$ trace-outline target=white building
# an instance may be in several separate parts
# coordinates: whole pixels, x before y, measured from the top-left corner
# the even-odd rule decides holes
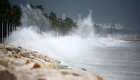
[[[107,29],[111,29],[113,27],[118,30],[124,29],[123,28],[123,26],[122,25],[117,23],[116,24],[112,24],[111,23],[107,24],[95,24],[98,25],[103,28]]]

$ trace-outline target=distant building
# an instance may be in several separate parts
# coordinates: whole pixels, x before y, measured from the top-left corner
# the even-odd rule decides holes
[[[103,28],[109,29],[110,27],[110,25],[108,24],[96,24]]]
[[[115,27],[118,31],[119,30],[123,29],[123,26],[122,25],[117,23],[116,25],[115,23]]]
[[[119,30],[123,29],[123,26],[122,25],[117,23],[115,24],[109,23],[111,24],[95,24],[98,25],[103,28],[108,29],[115,29]]]

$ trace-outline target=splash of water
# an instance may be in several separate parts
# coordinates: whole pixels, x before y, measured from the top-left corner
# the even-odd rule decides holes
[[[39,9],[32,9],[28,4],[27,7],[21,6],[22,8],[22,13],[21,22],[23,27],[27,27],[34,26],[34,28],[41,29],[41,31],[44,30],[49,30],[50,26],[50,24],[49,20],[45,18],[43,14],[45,13],[43,12]]]
[[[79,59],[79,60],[83,60],[83,57],[89,53],[91,53],[91,49],[92,49],[96,46],[103,46],[104,40],[98,39],[94,37],[94,33],[93,24],[94,26],[91,16],[91,12],[88,16],[88,17],[82,20],[78,20],[78,29],[74,30],[76,31],[71,34],[72,35],[62,36],[55,35],[58,34],[53,31],[42,32],[42,34],[38,34],[38,31],[37,31],[33,28],[45,26],[48,30],[49,26],[47,22],[50,22],[46,19],[45,19],[41,11],[32,9],[28,6],[26,7],[22,7],[23,12],[22,17],[22,21],[21,19],[22,24],[22,28],[10,34],[9,39],[6,39],[5,43],[7,43],[13,45],[20,46],[27,49],[35,51],[37,51],[50,57],[57,58],[55,59],[61,60],[62,63],[71,66],[73,65],[68,64],[70,61],[74,62]],[[106,43],[105,45],[107,45]],[[34,17],[35,16],[37,17]],[[44,30],[44,27],[43,28]]]
[[[90,12],[88,16],[87,17],[87,18],[82,19],[78,19],[77,23],[78,27],[78,29],[76,29],[75,34],[76,35],[86,38],[89,37],[91,38],[94,37],[94,24],[92,18],[92,12],[90,9]]]

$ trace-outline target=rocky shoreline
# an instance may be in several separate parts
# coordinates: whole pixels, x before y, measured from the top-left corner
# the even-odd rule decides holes
[[[125,37],[115,36],[117,37],[112,37],[119,40],[132,41],[140,41],[140,36],[123,36]]]
[[[18,46],[18,47],[10,45],[4,44],[0,44],[0,80],[106,80],[101,76],[97,74],[93,74],[88,72],[80,72],[80,71],[67,68],[67,66],[63,65],[60,64],[60,61],[56,60],[45,55],[39,53],[35,51],[32,51],[24,49],[23,48]]]

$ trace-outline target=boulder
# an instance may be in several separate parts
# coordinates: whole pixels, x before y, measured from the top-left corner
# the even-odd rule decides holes
[[[51,58],[45,55],[39,53],[35,51],[32,51],[24,49],[21,47],[16,47],[16,46],[0,44],[0,80],[107,80],[102,77],[102,76],[95,74],[94,74],[87,72],[81,72],[77,70],[70,69],[65,66],[60,64],[60,61],[53,58]],[[85,70],[84,68],[81,70]]]

